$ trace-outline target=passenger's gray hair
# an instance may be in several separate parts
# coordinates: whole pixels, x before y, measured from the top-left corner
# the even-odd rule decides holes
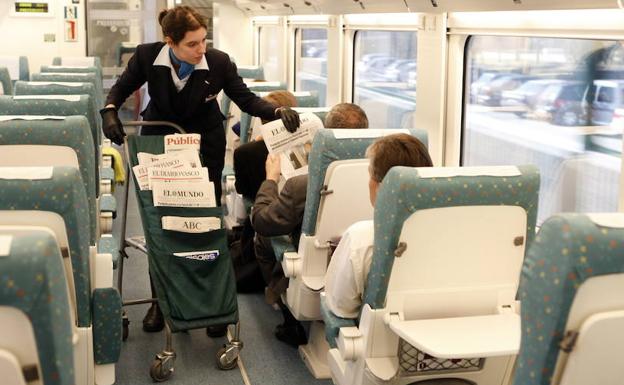
[[[330,110],[325,119],[324,126],[327,128],[368,128],[369,123],[365,112],[358,105],[350,103],[341,103],[336,105]]]

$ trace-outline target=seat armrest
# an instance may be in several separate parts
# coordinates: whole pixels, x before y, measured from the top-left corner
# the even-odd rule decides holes
[[[362,357],[364,349],[363,342],[363,336],[358,327],[340,327],[337,343],[337,346],[343,360],[348,361],[354,361]]]
[[[277,260],[281,263],[283,259],[286,252],[297,252],[292,242],[290,237],[286,235],[282,236],[271,237],[270,240],[273,250]]]
[[[478,358],[512,355],[517,354],[520,348],[521,330],[520,315],[512,313],[492,315],[403,321],[398,319],[390,320],[389,328],[401,338],[416,348],[434,357],[448,359]]]
[[[93,341],[94,357],[96,365],[102,365],[115,363],[118,361],[121,349],[122,339],[122,302],[118,291],[114,288],[95,289],[92,296],[93,302]]]
[[[115,197],[110,194],[104,194],[100,196],[99,203],[99,209],[100,213],[110,213],[112,214],[112,218],[116,218],[117,205]]]
[[[281,262],[284,274],[288,278],[295,278],[300,275],[301,275],[303,262],[297,252],[285,252],[283,255],[283,259]]]
[[[119,257],[118,243],[115,237],[111,234],[104,234],[98,242],[97,246],[97,250],[98,254],[110,254],[112,259],[113,269],[116,269]]]
[[[101,167],[100,172],[100,194],[110,194],[114,185],[114,181],[115,177],[113,167]]]

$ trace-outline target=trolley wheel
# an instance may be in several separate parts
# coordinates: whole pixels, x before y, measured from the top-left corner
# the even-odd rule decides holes
[[[122,319],[122,341],[126,341],[128,337],[129,333],[129,319],[124,315]]]
[[[156,382],[163,382],[168,380],[171,376],[173,374],[175,358],[173,357],[162,357],[157,356],[153,362],[150,368],[150,375],[152,379]]]
[[[230,370],[234,369],[237,365],[238,355],[236,355],[232,360],[228,359],[226,351],[226,347],[223,347],[218,350],[216,355],[217,361],[217,367],[221,370]]]

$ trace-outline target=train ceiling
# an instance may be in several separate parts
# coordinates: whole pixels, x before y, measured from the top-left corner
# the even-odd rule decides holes
[[[481,11],[545,10],[578,9],[616,9],[621,7],[624,0],[232,0],[240,9],[252,16],[271,15],[316,14],[386,13],[409,12],[441,13],[446,12]]]

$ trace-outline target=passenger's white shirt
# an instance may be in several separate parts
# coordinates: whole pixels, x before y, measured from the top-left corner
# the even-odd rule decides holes
[[[344,233],[332,257],[326,273],[325,281],[326,303],[328,307],[336,316],[344,318],[357,318],[362,304],[362,299],[372,259],[374,236],[374,226],[372,220],[355,222]]]

